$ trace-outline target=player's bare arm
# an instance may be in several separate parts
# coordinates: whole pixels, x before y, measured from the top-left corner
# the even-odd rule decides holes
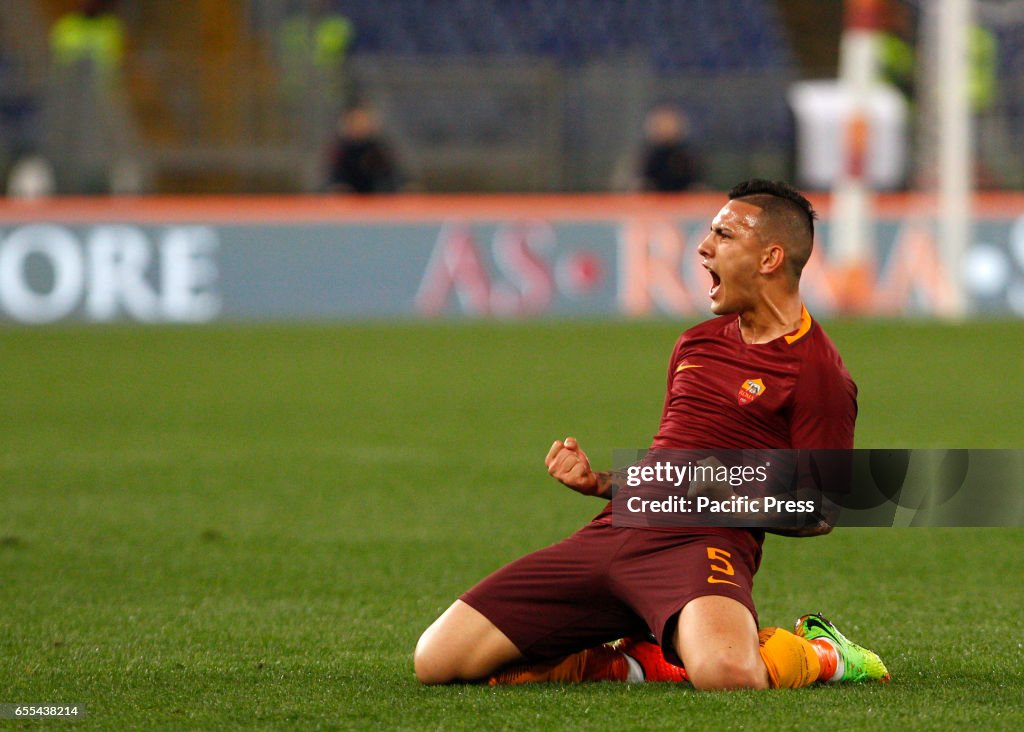
[[[792,529],[774,528],[765,528],[766,533],[770,533],[785,537],[798,538],[806,538],[825,535],[831,532],[833,527],[827,521],[822,520],[811,526]]]
[[[580,449],[578,442],[574,437],[568,437],[564,440],[555,440],[545,459],[545,464],[550,475],[568,487],[582,494],[610,500],[622,486],[622,475],[613,471],[593,471],[586,453]]]
[[[820,515],[816,523],[805,526],[791,529],[781,528],[768,528],[765,532],[787,537],[802,538],[826,535],[830,533],[839,520],[839,506],[831,501],[826,499],[822,495],[822,503]]]
[[[813,524],[791,528],[773,527],[764,527],[765,532],[787,537],[796,538],[806,538],[824,535],[830,533],[838,517],[838,507],[832,505],[829,509],[827,514]],[[691,500],[701,495],[720,501],[728,501],[738,496],[728,482],[715,480],[698,479],[691,482],[687,495]],[[737,518],[742,519],[746,518],[756,520],[760,516],[755,512],[748,512],[740,510],[734,513]],[[702,465],[723,466],[722,462],[712,455],[698,462]]]

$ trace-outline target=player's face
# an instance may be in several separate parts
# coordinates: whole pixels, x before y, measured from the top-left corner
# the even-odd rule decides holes
[[[712,221],[709,233],[697,249],[704,266],[711,275],[712,286],[708,293],[711,300],[711,311],[718,315],[743,311],[756,306],[762,281],[759,274],[762,245],[757,232],[757,223],[761,208],[739,200],[734,200],[725,205]]]

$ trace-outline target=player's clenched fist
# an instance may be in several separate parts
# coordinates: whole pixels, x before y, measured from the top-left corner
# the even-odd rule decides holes
[[[591,469],[588,456],[580,449],[575,437],[567,437],[564,442],[558,439],[554,442],[545,459],[545,464],[550,475],[574,490],[587,495],[594,495],[598,488],[598,477]]]

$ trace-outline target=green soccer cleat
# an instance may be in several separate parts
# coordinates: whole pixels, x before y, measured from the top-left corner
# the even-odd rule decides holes
[[[829,621],[820,614],[807,614],[796,620],[794,634],[810,641],[817,639],[825,639],[836,651],[837,661],[835,673],[829,678],[820,680],[827,682],[874,681],[888,682],[891,677],[885,665],[876,653],[854,643],[847,638]]]

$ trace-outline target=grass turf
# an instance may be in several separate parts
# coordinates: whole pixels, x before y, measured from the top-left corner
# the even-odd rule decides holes
[[[0,703],[82,703],[89,709],[82,728],[634,728],[943,728],[955,725],[1022,728],[1021,563],[1024,535],[1020,529],[842,529],[821,540],[769,539],[755,594],[765,624],[789,624],[799,613],[821,609],[852,637],[879,651],[896,677],[891,685],[816,688],[792,692],[700,694],[686,688],[611,684],[500,689],[474,687],[420,688],[411,677],[411,650],[419,633],[461,590],[503,562],[563,537],[601,506],[558,486],[545,476],[541,460],[552,439],[574,433],[601,468],[614,448],[646,446],[657,424],[668,355],[680,326],[669,323],[494,324],[0,330]],[[1014,387],[1021,373],[1024,323],[949,325],[850,322],[829,327],[861,389],[858,447],[1024,447],[1024,393]]]

